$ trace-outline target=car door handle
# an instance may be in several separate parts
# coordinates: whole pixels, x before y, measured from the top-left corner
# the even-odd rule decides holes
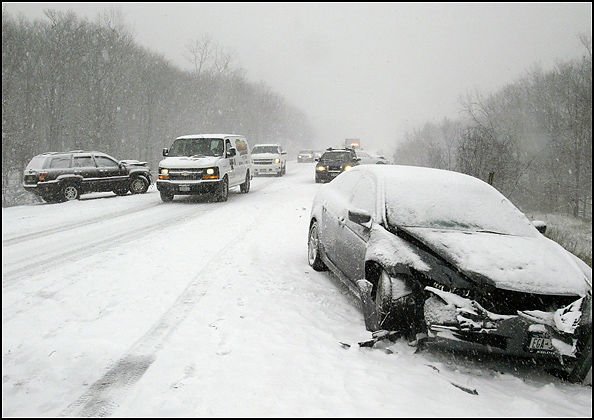
[[[338,220],[338,222],[339,226],[344,227],[345,223],[345,219],[344,217],[340,217]]]

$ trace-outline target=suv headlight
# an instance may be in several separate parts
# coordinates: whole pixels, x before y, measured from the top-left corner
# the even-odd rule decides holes
[[[316,166],[316,170],[322,172],[326,170],[326,167],[322,166]]]
[[[344,171],[348,171],[348,170],[352,169],[352,166],[348,164],[344,166]]]
[[[274,161],[275,164],[279,164],[280,163],[280,159],[278,158],[277,157]]]

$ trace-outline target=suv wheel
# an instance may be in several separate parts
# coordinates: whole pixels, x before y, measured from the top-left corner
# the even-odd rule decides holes
[[[140,194],[145,193],[148,189],[149,183],[147,179],[143,176],[138,176],[134,178],[133,178],[131,182],[130,183],[130,192],[133,194]]]
[[[80,191],[78,187],[76,185],[72,184],[68,184],[63,187],[61,192],[61,196],[64,200],[69,201],[77,199],[80,197]]]

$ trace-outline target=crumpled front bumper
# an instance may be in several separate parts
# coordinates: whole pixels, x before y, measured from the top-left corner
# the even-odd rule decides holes
[[[478,302],[447,291],[427,286],[425,290],[431,292],[431,296],[424,303],[424,313],[429,337],[436,342],[447,340],[450,346],[454,343],[460,344],[460,348],[468,348],[513,356],[557,359],[561,365],[571,364],[581,357],[582,349],[586,348],[584,341],[591,341],[592,325],[592,295],[588,294],[567,306],[551,312],[535,311],[517,311],[517,315],[504,315],[492,313],[481,307]]]

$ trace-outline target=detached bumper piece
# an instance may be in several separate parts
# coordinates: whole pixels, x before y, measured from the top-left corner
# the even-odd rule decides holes
[[[427,286],[425,290],[431,292],[431,296],[425,301],[424,308],[425,318],[429,337],[436,342],[447,340],[449,344],[459,343],[461,348],[469,348],[512,356],[555,359],[564,367],[575,370],[589,366],[589,372],[581,372],[578,376],[587,383],[591,384],[591,349],[592,317],[591,294],[578,299],[569,305],[550,312],[538,311],[517,311],[517,315],[503,315],[493,313],[485,309],[477,302],[450,292]]]

